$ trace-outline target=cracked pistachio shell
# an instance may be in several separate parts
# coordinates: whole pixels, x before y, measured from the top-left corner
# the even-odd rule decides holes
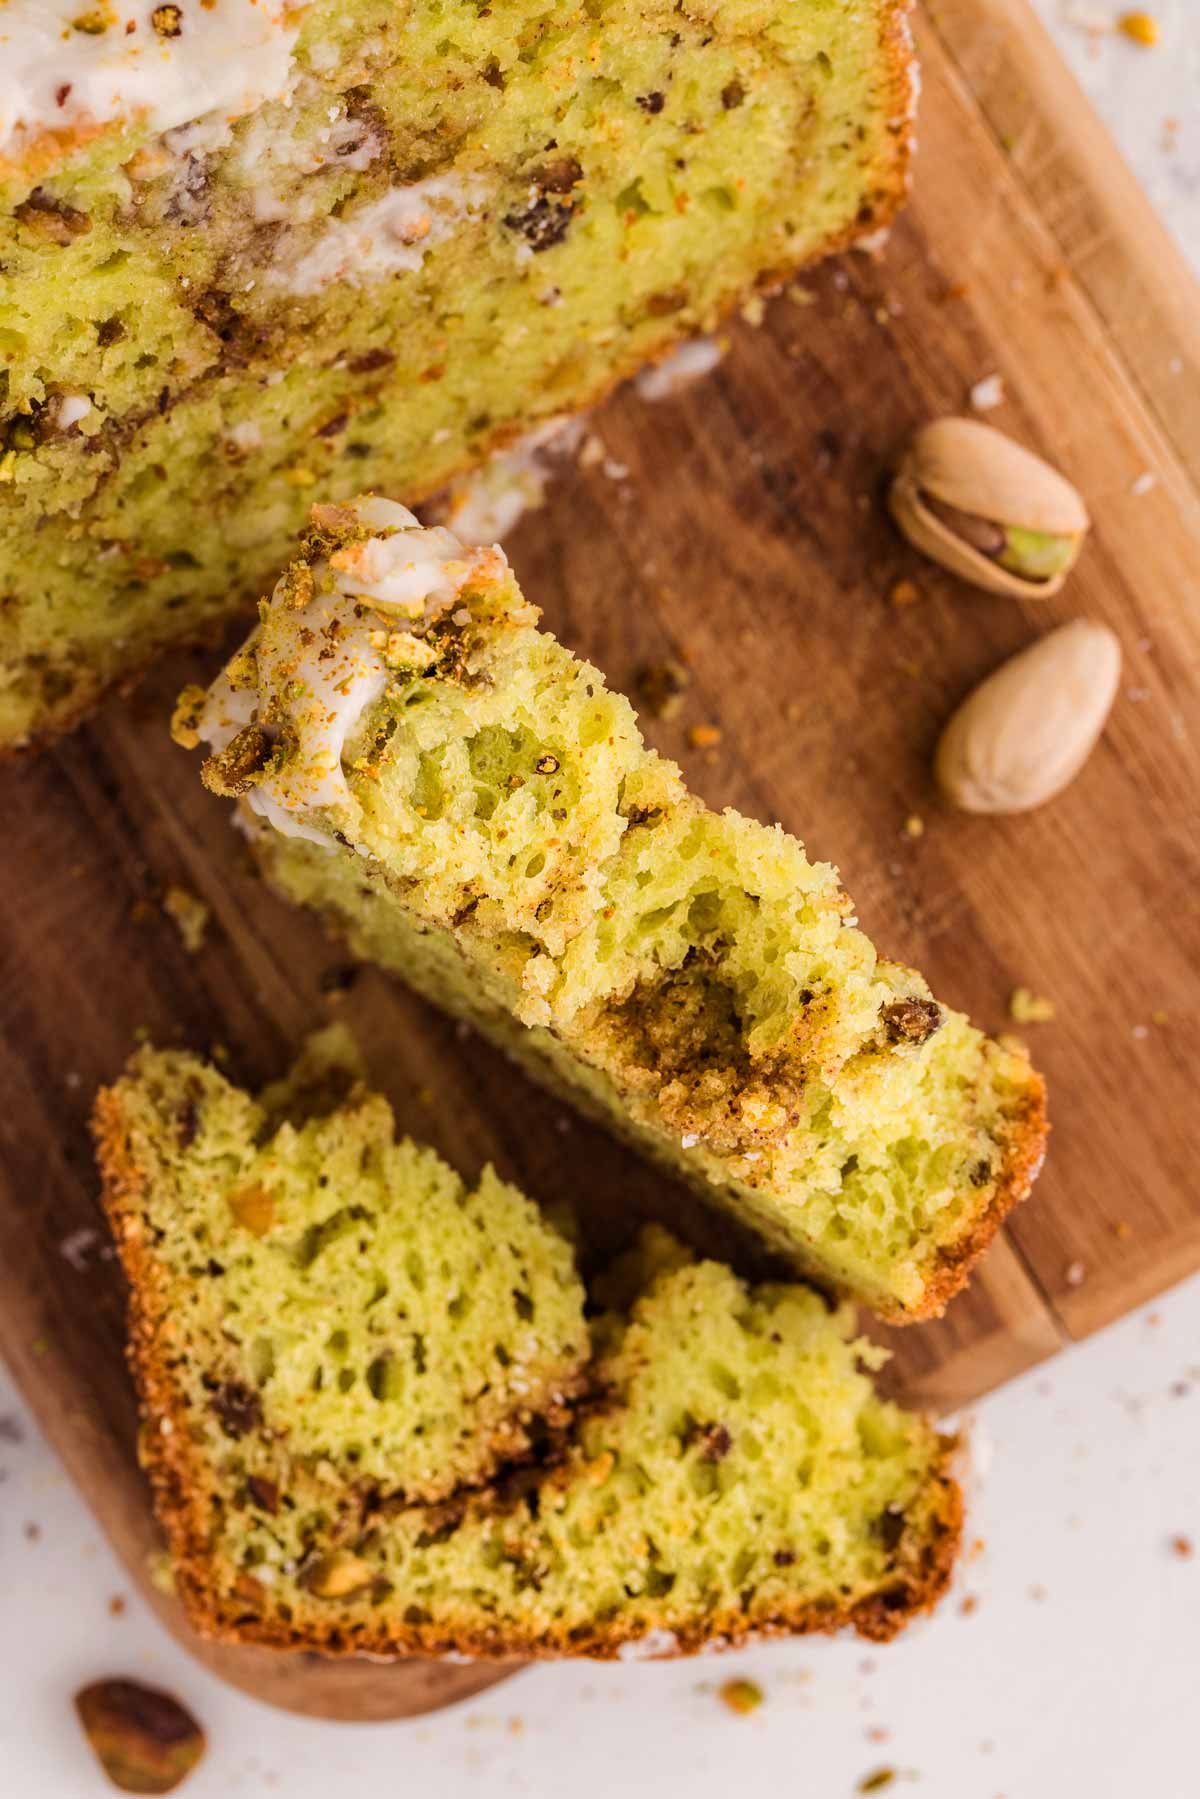
[[[1081,497],[1065,478],[1038,457],[992,427],[970,418],[945,418],[918,430],[902,459],[889,492],[889,507],[902,532],[918,549],[963,578],[992,592],[1019,597],[1048,597],[1062,586],[1090,524]],[[1034,545],[1040,560],[1048,546],[1035,544],[1036,538],[1063,539],[1064,552],[1050,561],[1063,563],[1044,578],[1018,572],[969,541],[928,507],[930,497],[953,510],[1011,532],[1009,561],[1023,538]]]
[[[1119,686],[1122,655],[1117,637],[1107,626],[1076,619],[1047,634],[1000,666],[969,695],[946,725],[936,752],[935,773],[944,794],[955,806],[974,813],[1019,813],[1038,807],[1058,795],[1080,772],[1100,737]]]

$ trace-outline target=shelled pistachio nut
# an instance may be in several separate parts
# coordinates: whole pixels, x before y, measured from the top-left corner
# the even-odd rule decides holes
[[[889,507],[900,529],[915,547],[957,575],[991,592],[1025,598],[1047,597],[1058,591],[1078,555],[1090,521],[1079,494],[1065,478],[1044,461],[993,428],[976,420],[950,417],[933,422],[916,433],[901,460],[889,492]]]
[[[327,1599],[344,1599],[364,1591],[372,1582],[372,1569],[367,1563],[347,1548],[341,1547],[317,1558],[302,1571],[301,1582],[315,1596]]]
[[[1116,635],[1106,626],[1080,619],[1058,627],[1000,666],[967,697],[945,726],[935,757],[935,774],[945,795],[955,806],[974,813],[1015,813],[1033,809],[1059,794],[1082,769],[1102,731],[1118,689],[1122,655]]]

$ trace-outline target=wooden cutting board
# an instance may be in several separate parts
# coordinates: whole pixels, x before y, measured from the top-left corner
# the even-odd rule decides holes
[[[681,656],[692,674],[682,717],[649,728],[708,800],[782,822],[840,865],[868,931],[992,1029],[1005,1027],[1008,993],[1021,984],[1054,998],[1058,1017],[1028,1032],[1051,1086],[1054,1139],[1044,1179],[944,1322],[893,1334],[897,1386],[938,1409],[961,1405],[1200,1266],[1200,976],[1200,707],[1200,298],[1190,277],[1022,0],[938,0],[917,20],[926,86],[915,198],[880,259],[854,255],[807,277],[754,328],[738,324],[724,365],[699,388],[653,407],[621,396],[597,418],[610,466],[569,471],[509,547],[550,628],[627,686],[639,664]],[[156,1542],[135,1457],[135,1410],[122,1359],[122,1293],[102,1239],[85,1119],[96,1084],[114,1076],[136,1039],[224,1048],[232,1071],[254,1083],[279,1073],[300,1034],[335,1011],[355,1028],[403,1126],[472,1173],[488,1157],[535,1194],[580,1196],[594,1220],[665,1211],[711,1241],[713,1229],[655,1173],[528,1085],[496,1055],[369,970],[346,986],[346,957],[252,880],[224,806],[202,792],[194,759],[167,742],[163,718],[178,685],[216,665],[181,658],[54,753],[0,774],[7,849],[0,872],[0,1134],[0,1344],[45,1428],[144,1592],[207,1665],[256,1695],[311,1714],[355,1718],[407,1716],[474,1691],[506,1671],[412,1663],[384,1667],[199,1645],[146,1576]],[[886,464],[916,421],[963,407],[972,384],[997,373],[1007,396],[993,420],[1061,464],[1087,497],[1097,525],[1076,576],[1058,600],[1025,607],[965,590],[898,541],[878,504]],[[939,725],[973,681],[1050,625],[1079,613],[1111,621],[1127,651],[1123,692],[1100,750],[1070,792],[1043,812],[1010,821],[974,820],[941,809],[927,771]],[[213,912],[205,947],[190,957],[158,902],[170,883],[201,895]],[[688,746],[694,725],[720,727],[715,749]],[[913,605],[889,602],[902,576],[921,590]]]

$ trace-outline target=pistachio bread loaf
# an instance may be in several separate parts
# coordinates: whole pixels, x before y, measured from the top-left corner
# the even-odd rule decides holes
[[[833,867],[809,862],[796,839],[733,813],[714,814],[687,792],[676,767],[645,748],[630,704],[543,630],[498,549],[467,550],[444,528],[421,530],[402,506],[374,498],[316,508],[301,550],[263,608],[260,627],[211,690],[185,694],[175,726],[181,742],[213,746],[204,777],[217,792],[237,795],[263,867],[279,890],[330,918],[354,946],[485,1031],[533,1072],[727,1207],[808,1273],[899,1321],[938,1312],[1037,1172],[1046,1135],[1042,1083],[1022,1054],[1000,1047],[934,999],[918,973],[882,959],[857,924]]]
[[[0,26],[0,748],[72,723],[103,689],[160,650],[254,600],[301,523],[312,486],[339,498],[376,484],[416,501],[497,444],[588,403],[646,359],[706,327],[744,292],[884,221],[904,191],[912,82],[904,0],[610,0],[581,7],[571,0],[185,0],[164,7],[147,0],[5,0]]]
[[[134,1363],[145,1413],[144,1449],[184,1605],[200,1630],[236,1640],[333,1652],[504,1657],[680,1653],[766,1635],[850,1627],[887,1639],[944,1590],[960,1535],[960,1494],[946,1467],[952,1446],[923,1420],[874,1395],[868,1373],[883,1353],[853,1338],[852,1316],[801,1285],[746,1286],[724,1265],[698,1260],[658,1229],[596,1282],[587,1392],[564,1435],[548,1431],[530,1459],[472,1484],[497,1445],[477,1392],[521,1367],[533,1407],[549,1376],[557,1395],[576,1391],[578,1302],[567,1245],[519,1197],[493,1180],[469,1196],[427,1152],[388,1150],[385,1106],[357,1088],[320,1118],[303,1119],[309,1086],[293,1087],[284,1124],[270,1095],[258,1104],[194,1058],[144,1051],[97,1108],[107,1203],[132,1289]],[[362,1177],[365,1120],[375,1123],[372,1154],[392,1176],[384,1186]],[[359,1287],[385,1279],[388,1290],[364,1312]],[[452,1229],[431,1188],[460,1214]],[[439,1414],[462,1391],[452,1422]]]
[[[99,1097],[96,1115],[108,1210],[132,1290],[132,1351],[150,1410],[177,1420],[206,1475],[187,1491],[197,1519],[211,1518],[226,1483],[270,1515],[286,1480],[290,1501],[320,1511],[357,1480],[367,1482],[390,1501],[431,1501],[487,1479],[562,1428],[584,1381],[590,1345],[571,1245],[528,1200],[488,1169],[471,1189],[430,1150],[395,1140],[390,1106],[363,1087],[351,1047],[337,1030],[314,1039],[287,1083],[254,1100],[193,1055],[143,1051],[123,1079]]]

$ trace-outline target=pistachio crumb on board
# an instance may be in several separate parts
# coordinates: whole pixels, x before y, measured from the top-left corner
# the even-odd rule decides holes
[[[695,749],[707,749],[716,747],[722,740],[722,732],[719,726],[709,724],[692,726],[688,732],[688,740],[691,747]]]
[[[904,607],[918,602],[922,597],[921,590],[914,581],[908,578],[901,578],[894,581],[890,587],[888,597],[891,604],[896,607]]]
[[[181,886],[172,884],[165,891],[162,902],[163,910],[176,926],[186,952],[190,955],[198,954],[203,945],[211,915],[209,907],[196,895]]]
[[[1026,986],[1017,986],[1009,997],[1009,1016],[1018,1024],[1050,1022],[1056,1015],[1056,1006],[1052,1000],[1036,993]]]

